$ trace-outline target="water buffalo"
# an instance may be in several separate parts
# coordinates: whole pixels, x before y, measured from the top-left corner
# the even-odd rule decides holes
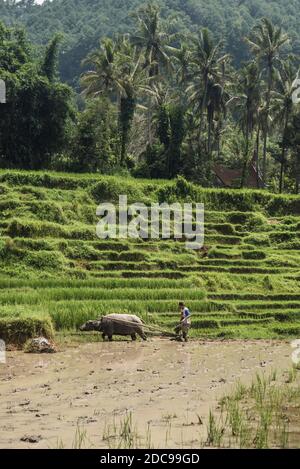
[[[146,340],[146,336],[143,329],[143,322],[140,318],[135,315],[125,314],[109,314],[99,319],[95,320],[90,320],[88,321],[80,327],[80,331],[97,331],[102,332],[102,338],[105,339],[106,335],[111,342],[113,335],[119,335],[124,336],[131,335],[132,340],[136,340],[136,333],[144,340]]]

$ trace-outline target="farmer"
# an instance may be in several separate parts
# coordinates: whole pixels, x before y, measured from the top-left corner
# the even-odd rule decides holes
[[[187,342],[188,338],[188,331],[191,325],[190,316],[192,315],[187,307],[186,308],[184,302],[179,302],[180,318],[180,323],[175,329],[177,333],[182,333],[182,337],[180,336],[179,336],[181,340],[183,340]]]

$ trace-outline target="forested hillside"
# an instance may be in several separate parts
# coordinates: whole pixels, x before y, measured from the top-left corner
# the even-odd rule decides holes
[[[241,51],[235,65],[233,55],[225,52],[234,42],[219,40],[223,30],[216,28],[213,32],[206,28],[189,25],[187,16],[177,17],[171,9],[166,21],[167,9],[148,2],[131,14],[123,1],[123,21],[119,24],[126,32],[115,37],[100,37],[93,29],[95,43],[82,40],[75,34],[68,37],[80,44],[76,58],[71,57],[76,49],[68,49],[59,30],[61,24],[43,23],[54,6],[67,6],[65,2],[54,1],[44,6],[7,5],[7,10],[25,12],[19,17],[25,20],[29,11],[36,12],[38,28],[34,29],[33,16],[24,30],[0,22],[0,78],[5,81],[7,89],[7,104],[0,111],[0,166],[6,168],[43,169],[114,174],[125,171],[136,177],[172,179],[179,175],[204,186],[210,187],[221,184],[227,187],[264,187],[272,191],[300,193],[300,111],[295,101],[300,54],[289,54],[294,42],[291,34],[266,18],[258,20],[248,34],[240,38]],[[80,95],[61,82],[58,72],[59,53],[60,60]],[[78,0],[78,9],[73,5],[69,30],[75,27],[82,3]],[[47,45],[35,45],[43,37],[38,35],[42,28],[45,32],[43,39],[53,33]],[[133,26],[125,30],[126,18],[132,18]],[[35,43],[26,35],[35,29]],[[84,14],[78,24],[89,24]],[[66,23],[68,15],[55,14]],[[238,36],[234,28],[228,30],[228,35]],[[93,49],[87,56],[83,55],[85,49]],[[122,10],[115,9],[115,20]],[[73,72],[68,67],[69,58],[72,62]],[[108,33],[112,34],[117,29],[112,27]],[[82,62],[86,68],[79,69]]]
[[[58,31],[64,32],[65,42],[60,65],[62,79],[77,85],[81,61],[89,51],[98,45],[99,38],[106,36],[111,36],[119,32],[127,32],[134,27],[133,12],[145,1],[139,0],[47,0],[41,5],[35,5],[33,0],[0,0],[0,19],[10,25],[17,23],[25,25],[32,40],[39,44],[45,44]],[[157,0],[162,8],[162,16],[173,18],[167,23],[170,31],[196,32],[201,25],[207,27],[213,32],[215,37],[224,39],[227,51],[231,53],[238,64],[247,57],[248,50],[242,39],[261,17],[267,17],[274,23],[280,25],[288,32],[291,39],[289,46],[293,52],[299,53],[300,49],[299,33],[300,29],[300,0],[292,0],[288,2],[284,0],[209,0]]]

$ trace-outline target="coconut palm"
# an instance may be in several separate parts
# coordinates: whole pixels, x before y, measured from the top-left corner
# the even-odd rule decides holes
[[[161,67],[168,67],[170,64],[170,58],[167,50],[170,40],[169,36],[163,27],[160,18],[160,8],[156,5],[151,4],[153,3],[148,3],[145,7],[141,8],[137,14],[136,14],[138,26],[137,30],[133,35],[131,39],[132,43],[144,52],[144,67],[148,67],[150,77],[157,76],[160,74]]]
[[[286,164],[286,155],[288,143],[287,135],[289,122],[291,121],[293,109],[293,103],[292,96],[296,88],[294,78],[296,74],[292,62],[288,61],[283,63],[281,68],[276,75],[276,91],[272,91],[272,112],[274,116],[274,122],[279,127],[281,134],[281,148],[280,169],[279,192],[281,193],[283,189],[284,171]]]
[[[260,117],[259,113],[260,109],[261,93],[261,75],[258,66],[255,62],[251,62],[245,66],[237,77],[238,84],[235,90],[235,95],[228,101],[227,105],[233,107],[236,114],[237,114],[238,124],[244,135],[247,149],[249,148],[250,141],[253,141],[253,134],[256,128],[256,147],[255,152],[256,166],[257,174],[259,169],[258,158],[258,154],[260,134]]]
[[[85,66],[91,65],[92,69],[85,72],[81,78],[81,83],[84,89],[83,94],[88,97],[95,97],[102,94],[109,94],[115,91],[116,65],[116,58],[117,50],[116,43],[109,38],[105,38],[100,43],[100,48],[89,54],[82,64]]]
[[[257,58],[258,63],[261,65],[261,69],[266,73],[266,77],[267,87],[265,97],[265,106],[266,110],[265,115],[265,122],[263,134],[263,166],[262,170],[263,176],[263,183],[266,184],[266,157],[268,133],[268,122],[270,110],[271,98],[271,93],[273,88],[274,78],[274,72],[280,60],[280,55],[282,47],[288,40],[288,36],[282,32],[281,28],[274,26],[268,19],[263,18],[259,24],[253,29],[251,38],[245,38],[252,52]]]
[[[188,81],[190,77],[191,47],[185,42],[181,42],[180,47],[168,47],[168,50],[171,56],[171,60],[174,66],[175,74],[175,80],[177,85],[179,89],[180,100],[182,105],[186,104],[186,89]]]
[[[85,63],[90,63],[95,69],[85,72],[81,81],[84,88],[84,94],[91,97],[96,97],[103,93],[117,99],[119,114],[120,144],[120,164],[124,165],[126,158],[126,149],[132,121],[140,93],[147,93],[149,80],[146,69],[142,68],[142,55],[138,53],[136,48],[131,45],[127,36],[122,36],[115,42],[109,39],[105,39],[101,44],[100,50],[98,50],[89,55]]]
[[[160,8],[156,5],[149,2],[146,6],[141,8],[136,14],[137,24],[137,29],[131,38],[131,42],[144,54],[144,62],[143,67],[148,70],[150,81],[152,83],[161,75],[161,71],[164,67],[168,69],[171,65],[169,54],[167,48],[169,44],[170,38],[163,26],[160,19]],[[149,97],[148,102],[147,123],[148,121],[148,141],[151,146],[152,143],[152,130],[151,126],[152,120],[152,104],[151,97]]]
[[[192,40],[193,46],[191,61],[191,75],[192,83],[187,87],[187,92],[190,96],[189,100],[195,110],[199,115],[200,122],[198,135],[199,147],[201,146],[201,141],[205,112],[208,108],[212,98],[211,92],[214,95],[217,89],[220,97],[221,95],[220,88],[223,77],[222,68],[222,64],[228,59],[228,55],[221,55],[222,42],[214,43],[207,29],[204,28],[197,37]],[[207,112],[208,126],[211,115]]]

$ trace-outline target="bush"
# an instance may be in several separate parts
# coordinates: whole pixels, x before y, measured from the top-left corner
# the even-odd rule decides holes
[[[15,238],[11,240],[17,247],[23,249],[34,250],[38,251],[42,250],[47,251],[53,251],[54,249],[54,243],[50,241],[42,239],[20,238]]]
[[[220,224],[210,224],[210,228],[214,229],[218,232],[224,235],[234,235],[236,234],[235,229],[233,225],[229,223],[222,223]]]
[[[192,325],[193,328],[198,329],[204,329],[211,328],[216,329],[220,327],[220,326],[217,320],[208,320],[202,319],[204,320],[193,320]]]
[[[267,290],[271,291],[273,290],[273,286],[271,278],[269,276],[265,276],[263,279],[263,280],[262,284],[264,289]]]
[[[300,326],[285,326],[283,325],[279,327],[274,327],[272,330],[276,333],[282,336],[282,335],[293,336],[299,336],[300,334]]]
[[[87,245],[87,243],[81,242],[76,242],[79,244],[74,245],[74,244],[65,249],[64,253],[68,258],[73,259],[97,260],[101,258],[101,253],[98,251],[92,246]]]
[[[292,231],[286,231],[284,232],[280,232],[270,233],[270,238],[272,242],[277,243],[281,243],[293,241],[297,241],[296,240],[297,233],[296,233]]]
[[[7,238],[0,240],[0,259],[7,261],[8,261],[8,259],[18,258],[18,260],[20,260],[25,256],[25,252],[21,249],[15,244],[14,239],[8,238]]]
[[[124,252],[120,252],[118,256],[118,259],[124,261],[131,261],[140,262],[149,260],[149,255],[146,253],[145,253],[138,251],[128,251]]]
[[[106,202],[119,202],[119,195],[127,195],[128,199],[128,203],[137,202],[142,201],[145,197],[143,193],[137,186],[137,182],[120,178],[108,177],[96,183],[91,189],[91,194],[94,198],[97,203]]]
[[[12,199],[10,198],[8,199],[2,199],[0,202],[0,209],[1,213],[2,213],[7,210],[13,210],[19,207],[20,207],[20,201],[16,199]]]
[[[56,251],[48,252],[50,251],[39,251],[35,252],[30,250],[25,257],[25,261],[28,266],[37,269],[44,269],[46,270],[51,269],[55,269],[62,270],[65,265],[65,258],[60,252]]]
[[[5,344],[13,344],[19,346],[23,345],[28,339],[33,338],[39,336],[43,336],[48,339],[52,339],[54,334],[52,322],[49,318],[40,319],[36,318],[0,318],[0,339],[4,340]]]
[[[0,174],[0,181],[5,182],[10,185],[14,186],[27,185],[50,188],[53,189],[53,188],[68,189],[76,189],[82,187],[88,187],[90,183],[90,179],[96,179],[92,178],[81,178],[75,177],[71,175],[62,175],[46,172],[22,171],[5,171]]]
[[[243,232],[244,231],[253,231],[257,229],[261,229],[266,223],[266,219],[263,215],[259,213],[248,212],[235,212],[228,214],[227,218],[229,222],[235,225],[242,225]]]
[[[63,225],[67,221],[62,208],[59,204],[52,201],[48,202],[35,201],[28,204],[28,209],[31,213],[35,214],[38,219],[58,223],[62,223]]]
[[[270,246],[270,239],[268,235],[264,234],[253,234],[255,235],[251,235],[244,238],[243,242],[247,244],[249,244],[261,246],[266,246],[266,247]]]
[[[285,195],[273,195],[270,199],[266,207],[267,212],[271,215],[285,215],[289,214],[294,215],[300,215],[300,209],[299,196]]]
[[[253,250],[251,251],[242,251],[242,258],[245,259],[264,259],[266,258],[266,254],[262,251],[257,250]]]

